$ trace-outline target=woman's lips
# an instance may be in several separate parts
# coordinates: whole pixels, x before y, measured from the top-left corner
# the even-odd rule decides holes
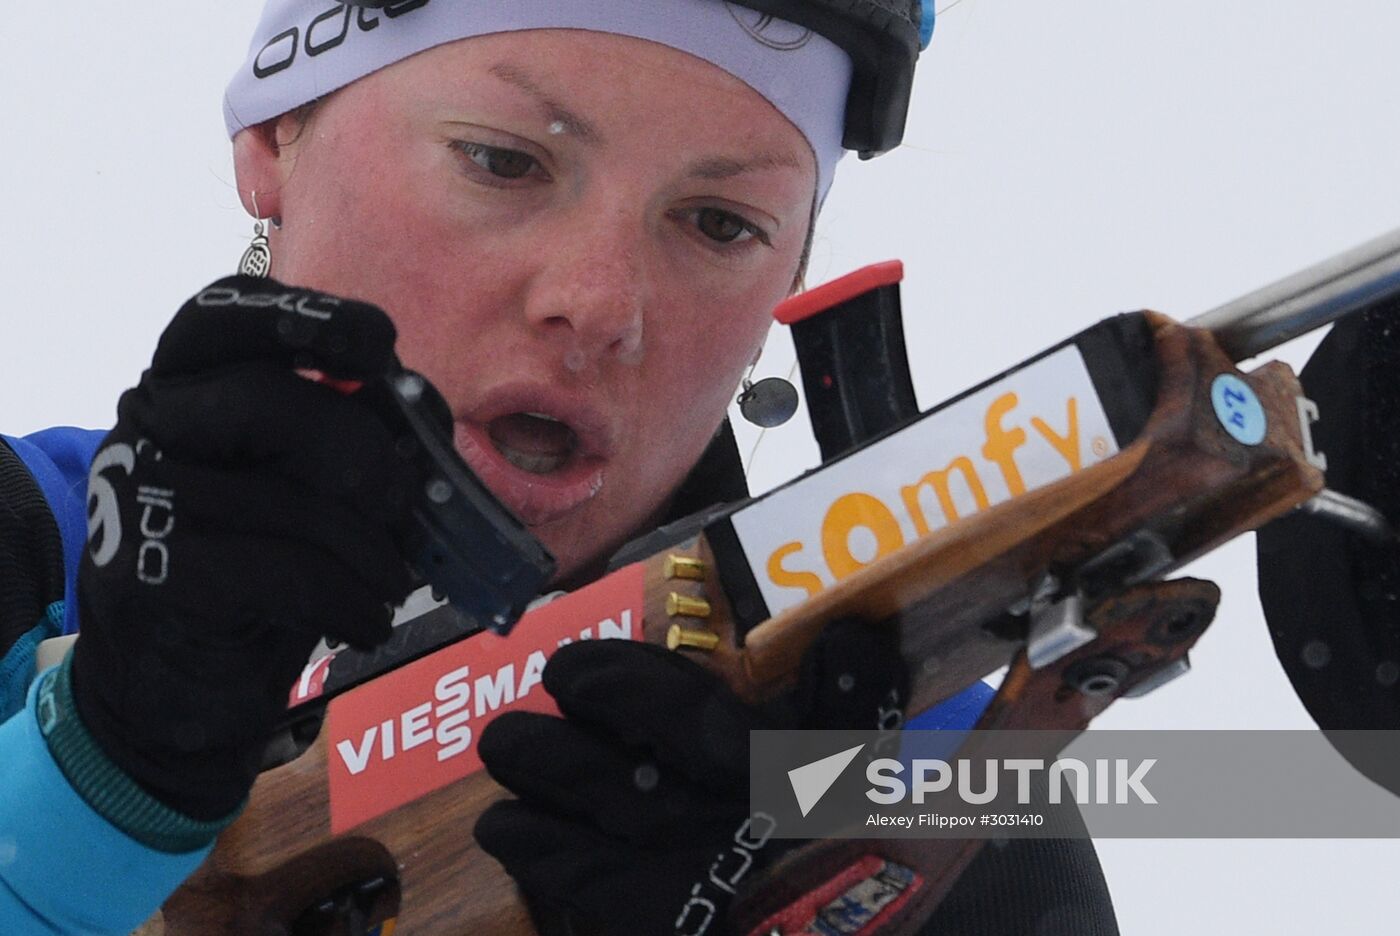
[[[486,427],[474,421],[459,419],[454,425],[454,441],[457,449],[474,473],[522,522],[529,526],[542,525],[562,517],[597,495],[603,487],[606,459],[577,450],[556,470],[543,474],[532,473],[514,465],[496,448]]]

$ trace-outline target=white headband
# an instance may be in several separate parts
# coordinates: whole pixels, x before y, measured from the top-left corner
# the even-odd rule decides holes
[[[653,41],[704,59],[745,82],[775,106],[806,137],[817,159],[819,204],[826,194],[842,151],[843,122],[852,66],[848,55],[831,41],[806,29],[723,0],[402,0],[377,10],[315,0],[268,0],[245,62],[228,86],[223,107],[229,135],[283,114],[388,65],[435,46],[473,36],[530,29],[567,28],[605,32]]]

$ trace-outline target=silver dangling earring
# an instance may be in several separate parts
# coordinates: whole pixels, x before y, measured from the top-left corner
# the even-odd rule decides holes
[[[751,366],[749,374],[742,382],[742,389],[736,401],[745,420],[764,429],[777,427],[791,419],[798,407],[798,392],[791,382],[781,377],[769,377],[755,382],[751,379],[756,363]]]
[[[271,254],[265,226],[258,214],[256,199],[256,192],[251,192],[251,198],[253,202],[255,219],[254,236],[238,264],[238,274],[259,278],[267,278],[271,265]],[[274,226],[279,226],[274,220]]]

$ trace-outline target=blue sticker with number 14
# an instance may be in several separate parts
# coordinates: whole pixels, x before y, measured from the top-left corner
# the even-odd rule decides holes
[[[1212,384],[1211,397],[1217,417],[1225,430],[1238,441],[1247,445],[1257,445],[1264,439],[1267,428],[1267,418],[1262,405],[1257,396],[1245,381],[1232,374],[1223,374],[1216,377]]]

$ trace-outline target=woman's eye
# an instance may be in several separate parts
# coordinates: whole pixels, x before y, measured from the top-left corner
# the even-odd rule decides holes
[[[468,142],[457,142],[454,146],[470,160],[482,169],[494,176],[511,180],[524,178],[542,168],[534,157],[520,151]]]
[[[728,244],[756,238],[766,244],[770,241],[761,229],[741,217],[730,212],[714,208],[698,208],[693,213],[693,223],[704,236],[718,243]]]

